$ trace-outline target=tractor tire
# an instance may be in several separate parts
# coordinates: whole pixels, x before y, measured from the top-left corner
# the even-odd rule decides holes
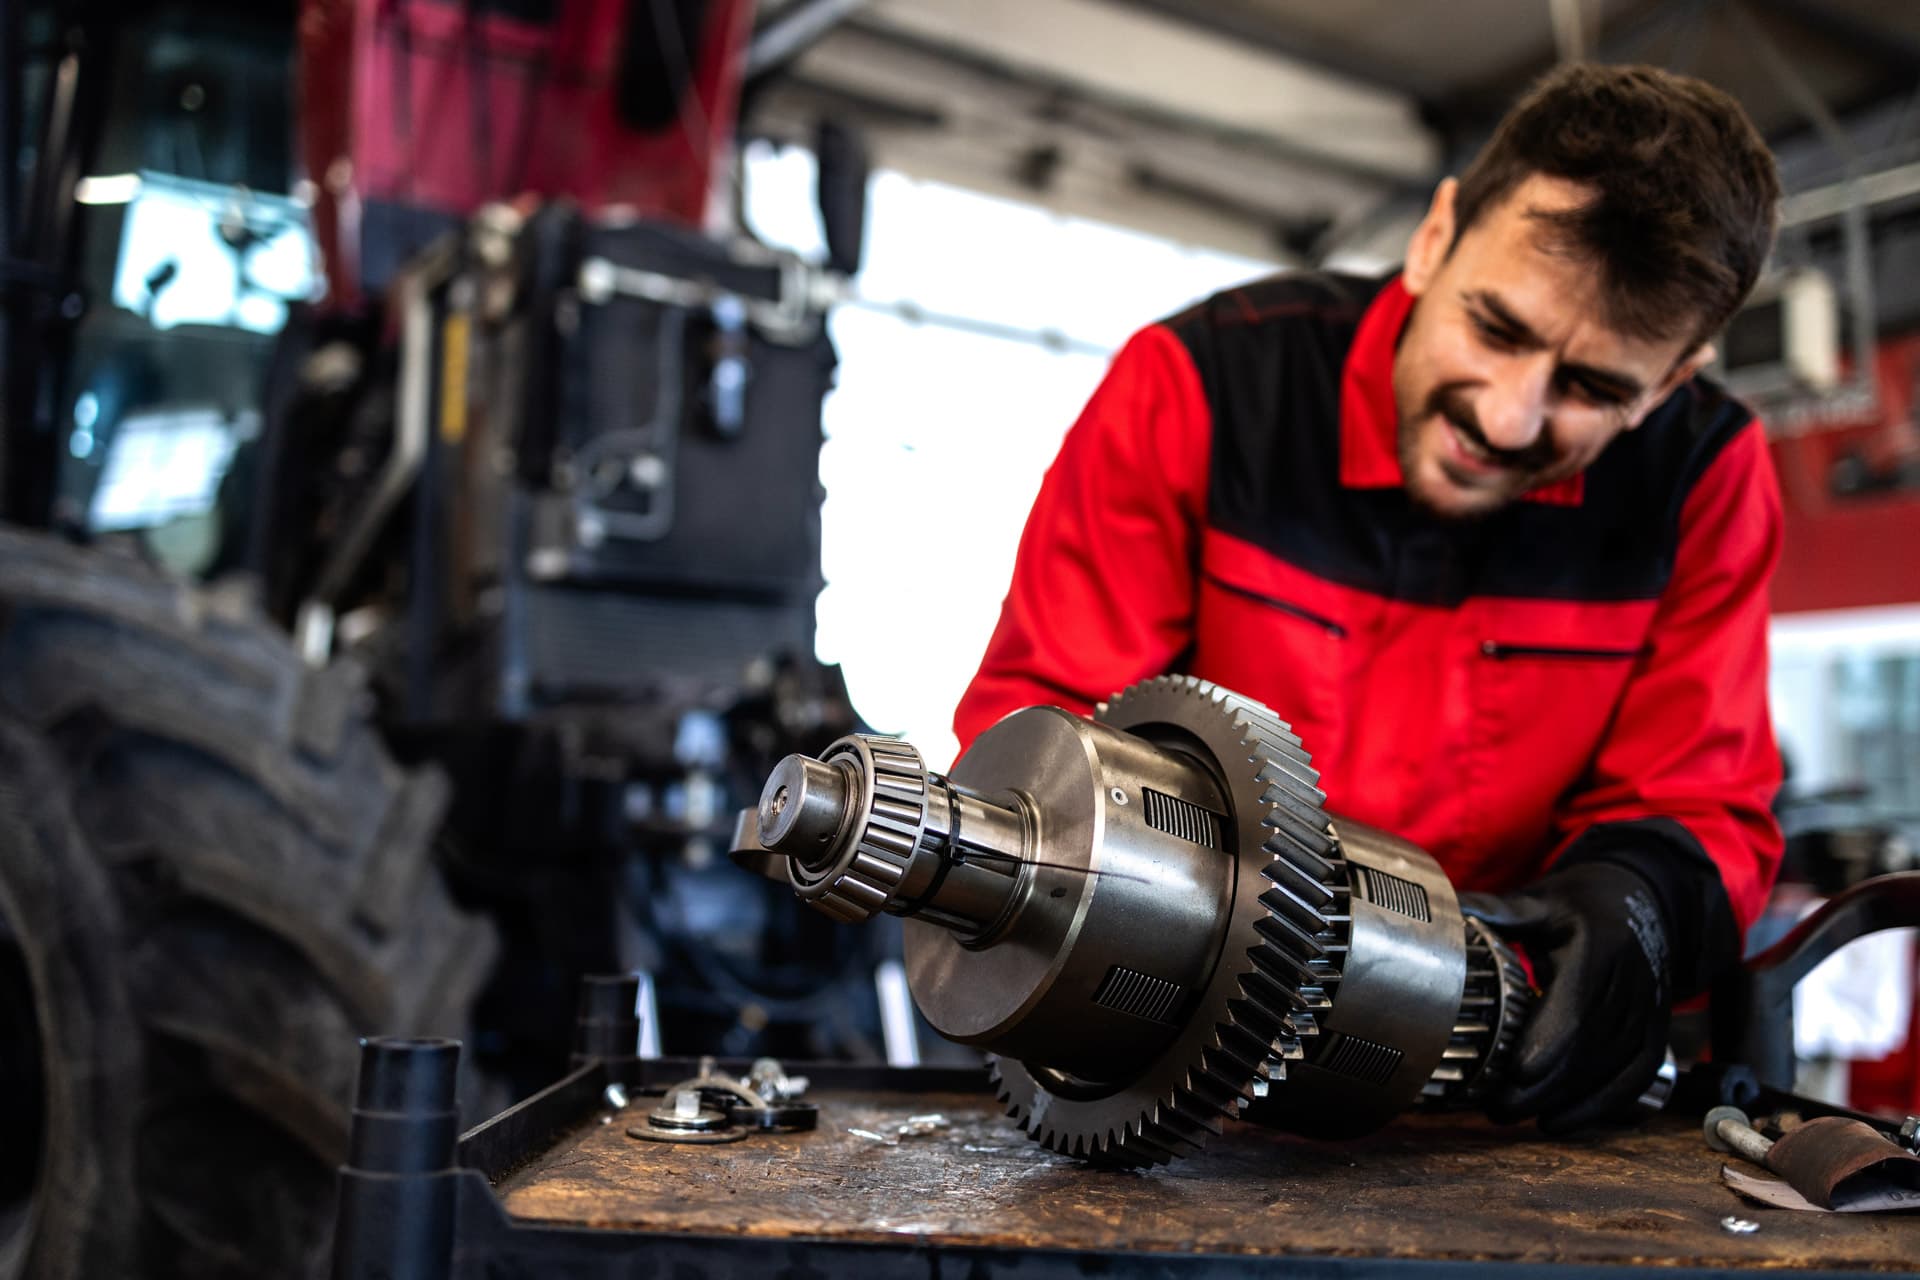
[[[344,1159],[361,1034],[459,1035],[496,954],[492,926],[455,908],[432,856],[449,795],[439,773],[396,766],[368,721],[369,699],[353,664],[314,669],[240,597],[180,584],[131,556],[0,528],[0,1036],[0,1080],[42,1100],[37,1117],[15,1118],[39,1164],[0,1149],[0,1280],[69,1280],[80,1277],[321,1277],[329,1270],[335,1169]],[[38,1040],[38,1067],[20,1044]]]

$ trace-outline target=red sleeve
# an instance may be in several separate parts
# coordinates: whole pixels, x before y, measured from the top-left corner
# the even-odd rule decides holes
[[[1184,346],[1169,330],[1157,326],[1141,331],[1122,349],[1065,440],[1042,485],[1024,529],[1008,594],[980,667],[956,709],[954,727],[963,752],[985,728],[1016,709],[1035,704],[1060,705],[1081,713],[1126,684],[1166,671],[1191,640],[1197,548],[1206,508],[1211,418],[1198,374]]]
[[[1760,914],[1775,877],[1784,842],[1770,808],[1782,779],[1768,708],[1768,588],[1780,549],[1782,506],[1760,422],[1749,422],[1709,465],[1685,501],[1673,575],[1661,597],[1643,656],[1583,787],[1563,802],[1557,825],[1564,844],[1596,824],[1663,817],[1682,825],[1717,866],[1742,933]]]

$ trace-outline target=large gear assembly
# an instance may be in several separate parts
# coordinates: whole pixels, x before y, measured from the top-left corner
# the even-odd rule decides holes
[[[1302,741],[1265,706],[1190,676],[1151,678],[1111,697],[1090,720],[1050,706],[1023,709],[986,731],[945,777],[928,771],[911,745],[871,735],[842,738],[818,759],[791,755],[769,777],[757,810],[741,814],[735,858],[784,879],[822,911],[850,923],[884,912],[905,917],[908,984],[923,1014],[943,1036],[987,1050],[999,1095],[1027,1134],[1051,1149],[1101,1163],[1143,1166],[1194,1153],[1236,1116],[1317,1137],[1357,1136],[1412,1105],[1472,1105],[1500,1076],[1531,997],[1523,971],[1491,929],[1461,915],[1453,887],[1432,857],[1393,835],[1329,814]]]

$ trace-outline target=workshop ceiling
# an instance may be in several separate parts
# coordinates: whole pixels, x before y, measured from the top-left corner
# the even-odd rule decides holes
[[[752,126],[774,137],[804,138],[822,114],[861,126],[879,163],[921,176],[1043,202],[1058,209],[1279,260],[1316,261],[1337,253],[1392,258],[1435,180],[1469,154],[1513,95],[1570,47],[1601,61],[1645,61],[1699,75],[1737,95],[1769,137],[1785,144],[1788,180],[1821,166],[1793,163],[1792,150],[1818,150],[1809,99],[1849,121],[1920,87],[1920,4],[1866,0],[1398,0],[828,0],[762,4],[759,32],[810,13],[833,21],[750,97]]]

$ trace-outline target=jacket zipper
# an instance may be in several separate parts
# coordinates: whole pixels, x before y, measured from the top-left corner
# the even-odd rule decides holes
[[[1533,658],[1594,661],[1634,659],[1648,652],[1647,645],[1636,648],[1594,648],[1508,644],[1492,641],[1483,641],[1479,649],[1484,656],[1497,660],[1513,658]]]
[[[1346,627],[1338,622],[1298,605],[1225,580],[1210,572],[1203,572],[1203,579],[1228,592],[1275,609],[1320,627],[1334,637],[1343,638],[1348,634]]]

